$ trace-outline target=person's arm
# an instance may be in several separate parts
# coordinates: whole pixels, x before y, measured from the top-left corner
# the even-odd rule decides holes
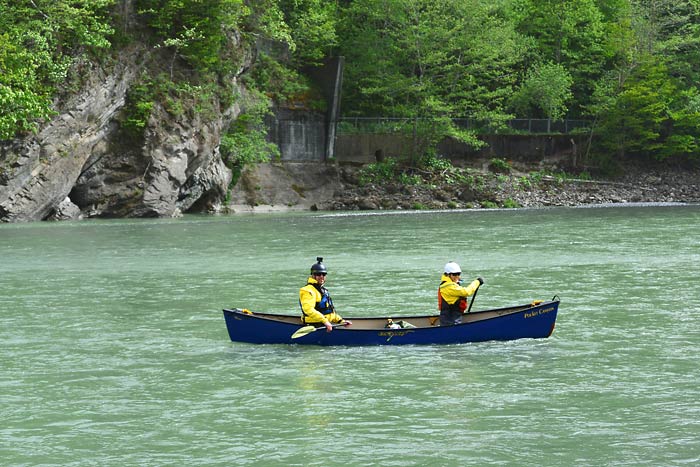
[[[343,318],[336,312],[333,313],[335,317],[333,321],[334,324],[343,324],[347,326],[353,325],[351,321]]]
[[[473,281],[466,287],[460,287],[464,289],[466,294],[465,297],[469,297],[469,296],[473,295],[483,282],[484,281],[479,278],[478,278]]]
[[[451,304],[455,302],[459,298],[466,298],[472,296],[481,284],[480,279],[476,279],[465,287],[453,282],[445,286],[440,289],[444,300]]]

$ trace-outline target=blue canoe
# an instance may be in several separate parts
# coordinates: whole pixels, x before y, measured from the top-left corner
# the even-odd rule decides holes
[[[223,309],[228,335],[232,341],[259,344],[293,344],[330,346],[409,345],[454,344],[495,340],[505,341],[526,338],[548,338],[554,330],[559,302],[558,296],[549,301],[537,301],[524,305],[472,312],[465,315],[462,324],[450,326],[440,326],[438,315],[354,318],[348,317],[353,323],[350,327],[337,327],[331,332],[326,332],[325,327],[315,330],[301,323],[299,316],[252,312],[246,309]],[[396,329],[386,328],[389,318],[395,323],[403,323],[405,327]]]

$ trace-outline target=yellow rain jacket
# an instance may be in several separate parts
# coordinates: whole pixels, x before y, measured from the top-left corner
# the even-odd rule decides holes
[[[299,298],[302,314],[301,320],[306,324],[322,323],[327,320],[331,323],[341,323],[344,321],[342,317],[336,313],[330,296],[326,288],[318,285],[318,282],[313,277],[309,277],[305,286],[300,289],[299,294]]]
[[[444,326],[460,324],[462,321],[462,317],[467,308],[467,297],[473,295],[480,285],[479,279],[475,280],[466,287],[463,287],[457,283],[452,281],[448,275],[442,274],[441,281],[438,291],[438,308],[440,311],[440,325]]]
[[[445,301],[447,304],[452,305],[460,299],[465,299],[473,294],[477,290],[480,284],[477,278],[466,287],[464,287],[453,281],[444,273],[441,278],[438,294],[438,309],[441,308],[440,300]]]

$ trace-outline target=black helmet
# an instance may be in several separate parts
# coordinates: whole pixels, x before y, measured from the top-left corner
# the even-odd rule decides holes
[[[323,259],[322,257],[317,257],[317,263],[313,264],[310,269],[310,275],[322,273],[327,273],[327,270],[324,264],[322,263]]]

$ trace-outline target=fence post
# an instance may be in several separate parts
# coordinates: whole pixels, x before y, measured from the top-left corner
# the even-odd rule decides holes
[[[417,117],[414,117],[413,124],[413,142],[412,149],[411,162],[412,166],[415,163],[417,150]]]

